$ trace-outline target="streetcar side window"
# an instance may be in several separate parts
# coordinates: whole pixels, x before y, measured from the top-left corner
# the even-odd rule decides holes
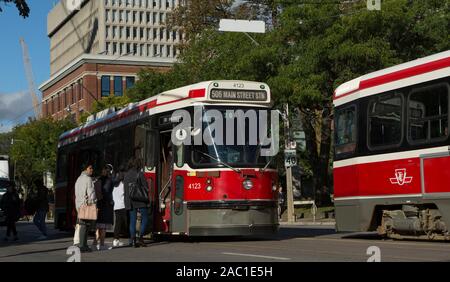
[[[408,107],[408,113],[409,117],[408,124],[408,135],[410,143],[427,143],[446,139],[449,135],[448,129],[449,92],[449,83],[441,83],[430,86],[414,89],[409,96]]]
[[[135,145],[134,143],[135,156],[144,160],[145,159],[144,152],[145,154],[146,139],[147,135],[146,133],[147,131],[145,126],[143,125],[139,125],[141,126],[137,126],[135,130]]]
[[[337,155],[346,154],[355,152],[357,140],[357,132],[356,123],[357,125],[356,116],[356,106],[352,106],[344,109],[339,110],[336,112],[335,127],[335,142],[336,144],[335,149]]]
[[[403,135],[402,126],[402,117],[403,101],[402,94],[398,93],[392,93],[372,99],[369,103],[368,112],[368,144],[370,149],[382,149],[399,146],[401,144]]]
[[[65,152],[60,152],[60,153],[57,160],[57,175],[56,179],[60,182],[64,182],[67,181],[67,164],[68,162],[67,157],[67,153]]]
[[[156,135],[154,131],[147,131],[146,134],[146,139],[145,160],[145,165],[147,169],[152,170],[156,165],[156,147],[155,147],[157,143],[156,139]]]

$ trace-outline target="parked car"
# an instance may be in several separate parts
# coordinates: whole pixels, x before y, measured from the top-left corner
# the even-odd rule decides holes
[[[4,226],[5,224],[6,218],[4,213],[0,208],[0,226]],[[4,193],[6,193],[6,188],[0,187],[0,202],[2,198]]]

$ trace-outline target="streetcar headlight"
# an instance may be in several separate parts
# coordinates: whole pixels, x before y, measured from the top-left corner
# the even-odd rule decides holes
[[[253,182],[249,179],[247,179],[243,181],[243,187],[247,190],[249,190],[253,188]]]
[[[206,187],[207,192],[211,192],[213,189],[213,187],[209,185],[209,186]]]

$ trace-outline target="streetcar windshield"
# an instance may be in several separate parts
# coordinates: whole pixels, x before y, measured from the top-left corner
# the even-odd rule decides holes
[[[193,146],[192,155],[192,160],[195,166],[221,166],[244,167],[263,167],[270,161],[270,157],[261,156],[261,149],[268,147],[261,144],[261,140],[262,136],[269,136],[267,132],[260,134],[259,129],[260,117],[265,111],[267,126],[270,129],[270,112],[266,109],[238,108],[228,108],[212,109],[205,108],[203,111],[203,138],[202,145]],[[221,116],[222,120],[217,119],[219,111]],[[205,139],[214,140],[214,142],[205,142]],[[213,117],[210,110],[216,110]],[[239,114],[244,114],[245,118],[239,116]],[[242,122],[240,126],[238,122]]]

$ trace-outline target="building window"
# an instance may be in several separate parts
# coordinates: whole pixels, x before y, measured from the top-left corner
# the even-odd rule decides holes
[[[135,83],[135,77],[126,77],[126,88],[128,89],[133,88],[133,87]]]
[[[101,81],[101,93],[102,97],[109,97],[110,95],[110,76],[102,76]]]
[[[79,88],[80,97],[79,101],[80,100],[84,99],[83,95],[84,95],[83,85],[83,81],[82,78],[79,82],[79,86],[78,84]]]
[[[122,76],[115,76],[114,79],[114,95],[117,96],[123,96],[123,89],[122,80]]]
[[[369,117],[368,115],[369,123],[369,137],[368,143],[371,148],[379,147],[383,148],[388,147],[394,147],[400,145],[402,138],[402,118],[403,98],[401,93],[394,93],[385,95],[372,99],[369,104]]]
[[[57,106],[56,110],[58,113],[61,109],[61,105],[60,100],[61,102],[61,94],[59,94],[56,98],[56,106]]]
[[[62,100],[63,108],[66,108],[67,106],[67,95],[68,94],[64,93],[62,95]]]
[[[70,88],[71,95],[72,99],[72,103],[70,104],[75,104],[76,102],[76,95],[74,87],[74,86],[73,84]]]
[[[130,39],[131,35],[131,32],[130,27],[127,27],[126,30],[126,38],[129,39]]]
[[[448,83],[442,83],[415,89],[410,94],[408,103],[409,107],[408,111],[409,117],[408,129],[410,142],[415,143],[420,143],[436,141],[447,138],[449,136],[448,123],[448,109],[450,88]]]

